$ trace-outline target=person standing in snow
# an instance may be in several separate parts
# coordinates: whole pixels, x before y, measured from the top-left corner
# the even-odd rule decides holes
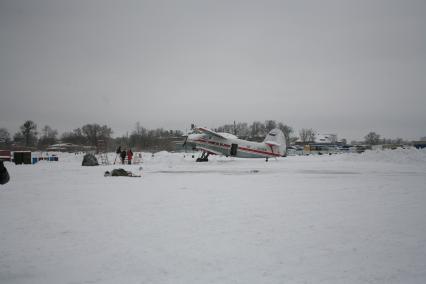
[[[122,150],[120,155],[122,163],[123,165],[125,163],[126,151],[124,150]]]
[[[5,168],[2,160],[0,160],[0,183],[1,185],[5,184],[9,181],[10,177],[6,168]]]
[[[117,157],[121,155],[121,144],[116,150],[116,158],[115,156],[114,165],[116,163]]]
[[[132,159],[133,155],[133,153],[131,149],[130,148],[127,152],[128,162],[128,164],[131,164]]]

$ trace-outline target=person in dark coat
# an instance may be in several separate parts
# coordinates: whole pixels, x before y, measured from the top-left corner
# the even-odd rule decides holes
[[[5,168],[2,160],[0,160],[0,184],[2,185],[7,183],[10,179],[10,177],[6,168],[6,166]]]
[[[114,165],[116,163],[117,157],[121,155],[121,146],[119,146],[116,150],[116,156],[114,161]]]
[[[133,153],[131,149],[130,148],[127,152],[128,162],[128,164],[131,164],[132,159],[133,155]]]
[[[120,155],[121,159],[123,165],[125,162],[126,152],[124,149],[123,152],[122,150]]]

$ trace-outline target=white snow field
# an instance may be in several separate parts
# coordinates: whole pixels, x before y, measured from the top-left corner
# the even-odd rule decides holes
[[[12,180],[0,188],[0,283],[426,283],[426,150],[400,150],[326,156],[289,157],[266,162],[262,159],[234,159],[222,157],[210,157],[209,163],[195,163],[191,156],[175,153],[157,153],[153,159],[149,153],[144,155],[142,178],[104,177],[104,171],[111,170],[115,166],[81,167],[82,155],[61,154],[58,162],[41,162],[33,166],[6,164]],[[129,165],[126,169],[138,173],[140,165]]]

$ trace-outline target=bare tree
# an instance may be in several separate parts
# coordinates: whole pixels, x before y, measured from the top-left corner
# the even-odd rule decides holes
[[[380,135],[372,131],[373,132],[370,132],[364,137],[365,141],[366,144],[371,145],[378,145],[380,141]]]
[[[237,123],[236,126],[236,132],[238,137],[248,137],[250,135],[250,131],[247,123]]]
[[[148,133],[147,129],[142,126],[141,126],[140,122],[136,122],[135,128],[128,139],[124,139],[126,138],[122,137],[119,143],[121,145],[119,146],[129,144],[130,147],[142,147],[143,143],[147,138],[147,133]]]
[[[39,140],[38,144],[40,148],[43,148],[49,145],[54,144],[57,142],[57,138],[58,132],[57,130],[51,128],[50,126],[46,125],[42,130],[42,135]]]
[[[289,143],[290,135],[293,131],[291,127],[286,125],[282,123],[278,123],[273,120],[266,120],[265,123],[259,121],[255,121],[249,126],[246,122],[238,123],[234,126],[233,124],[227,124],[220,126],[215,129],[216,132],[234,133],[234,127],[237,136],[247,138],[249,137],[256,138],[264,137],[269,131],[275,128],[278,128],[282,130],[286,138],[287,143]]]
[[[135,126],[135,128],[133,132],[131,133],[133,134],[141,136],[145,136],[147,132],[146,128],[145,128],[142,126],[141,126],[140,122],[137,122]]]
[[[310,129],[309,129],[304,128],[299,131],[300,140],[304,143],[314,142],[315,141],[315,137],[316,133],[315,132],[312,128]]]
[[[282,131],[285,137],[286,141],[286,145],[290,145],[290,136],[292,132],[293,134],[293,128],[280,122],[277,127]]]
[[[312,129],[310,129],[309,136],[309,142],[315,142],[316,132]]]
[[[20,128],[20,133],[22,136],[26,147],[31,146],[35,145],[35,144],[37,140],[37,125],[33,122],[34,121],[28,120],[24,122],[24,123]]]
[[[251,128],[251,136],[254,137],[260,137],[266,135],[266,131],[265,126],[262,122],[256,121],[254,122],[253,122],[250,128]]]
[[[220,125],[217,129],[217,132],[234,133],[234,125],[232,124],[226,124],[221,126]]]
[[[83,134],[81,128],[76,128],[78,129],[75,129],[71,132],[66,132],[61,135],[61,141],[65,142],[66,143],[71,143],[79,145],[85,145],[87,144],[87,140],[85,136]]]
[[[277,123],[273,120],[266,120],[265,123],[266,132],[268,132],[277,127]]]
[[[11,140],[9,131],[5,128],[0,128],[0,144],[4,144],[7,145],[9,144]]]
[[[112,133],[112,129],[105,125],[102,126],[98,124],[85,124],[81,129],[83,134],[87,139],[90,145],[93,146],[97,146],[100,139],[106,141],[110,139]]]

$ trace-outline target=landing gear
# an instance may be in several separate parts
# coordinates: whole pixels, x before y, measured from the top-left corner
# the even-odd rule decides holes
[[[266,157],[266,162],[268,162],[268,157]]]
[[[196,162],[208,162],[208,159],[209,153],[203,152],[202,153],[201,157],[198,158],[197,157]]]

